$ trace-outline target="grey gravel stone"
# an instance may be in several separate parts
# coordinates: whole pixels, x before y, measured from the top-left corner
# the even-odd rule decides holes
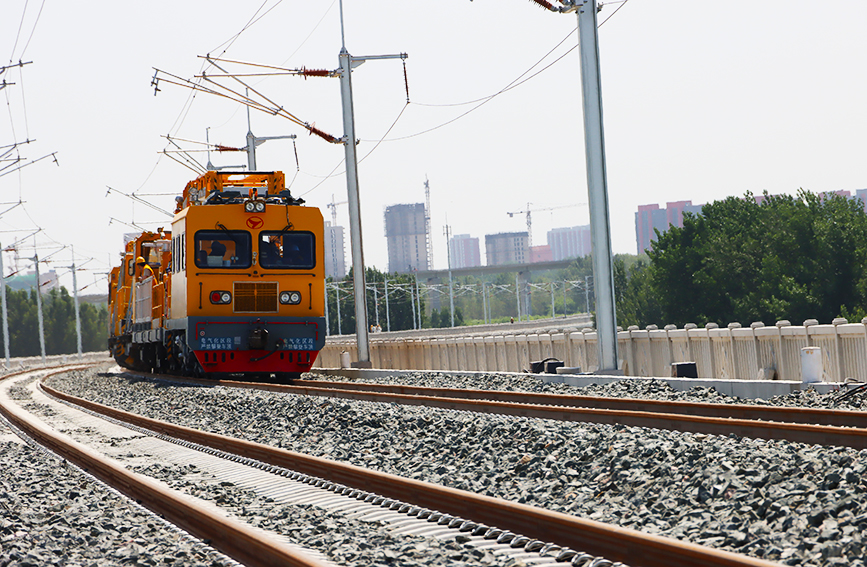
[[[0,469],[0,567],[42,567],[51,565],[75,567],[151,566],[171,564],[180,567],[200,567],[225,565],[222,561],[205,555],[184,540],[183,536],[70,467],[20,442],[0,442],[3,465]],[[0,423],[0,435],[10,432]]]
[[[222,387],[194,388],[158,381],[106,374],[85,381],[80,378],[52,378],[52,384],[73,394],[152,417],[414,478],[703,544],[789,564],[820,565],[838,557],[855,566],[863,565],[865,540],[861,535],[867,524],[867,488],[862,481],[867,465],[866,453],[847,449],[626,427],[535,420],[385,404],[227,389]],[[498,375],[450,376],[419,372],[411,377],[395,377],[392,382],[523,391],[562,390],[564,385],[542,385],[535,376]],[[663,382],[645,380],[638,383],[622,382],[578,391],[598,394],[665,399],[695,399],[732,402],[712,389],[673,393]],[[826,406],[828,398],[809,391],[766,402]]]

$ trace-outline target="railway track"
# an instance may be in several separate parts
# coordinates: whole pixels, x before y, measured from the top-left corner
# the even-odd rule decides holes
[[[460,541],[483,548],[494,546],[511,550],[528,564],[569,561],[573,565],[601,567],[617,560],[634,566],[681,565],[753,566],[774,565],[762,560],[586,520],[569,515],[422,482],[242,440],[161,422],[69,396],[43,385],[39,388],[65,402],[122,422],[141,434],[157,435],[193,449],[204,449],[206,455],[237,460],[275,478],[249,482],[271,484],[282,478],[322,493],[303,496],[309,501],[319,501],[331,506],[368,507],[391,519],[398,532],[409,533],[421,531],[442,534],[445,529]],[[188,531],[209,540],[222,551],[248,565],[317,565],[315,558],[293,556],[293,550],[272,537],[259,544],[256,531],[228,524],[211,525],[218,519],[191,508],[188,499],[171,500],[165,491],[155,490],[155,481],[130,476],[123,466],[105,462],[102,457],[38,423],[5,394],[7,385],[3,384],[0,407],[9,420],[55,450],[108,482],[119,482],[122,490],[169,518],[174,518]]]
[[[191,384],[218,384],[230,387],[307,395],[421,406],[534,418],[655,428],[694,433],[737,436],[773,440],[784,440],[798,443],[840,446],[867,450],[867,412],[860,411],[734,404],[721,404],[522,392],[425,387],[336,381],[302,380],[286,385],[233,381],[211,381],[171,377],[165,378]]]

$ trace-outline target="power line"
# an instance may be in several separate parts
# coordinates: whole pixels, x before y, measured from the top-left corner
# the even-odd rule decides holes
[[[432,107],[445,107],[462,106],[488,100],[510,90],[515,87],[517,82],[534,68],[540,64],[577,31],[577,25],[559,42],[552,48],[540,59],[524,72],[511,82],[505,87],[493,94],[473,100],[456,103],[433,104],[425,103],[413,103],[419,106]]]
[[[24,8],[22,11],[21,20],[19,24],[17,33],[15,41],[13,45],[12,51],[10,55],[9,62],[13,61],[14,55],[23,27],[27,11],[28,2],[29,1],[25,0]]]
[[[556,59],[535,73],[522,80],[520,79],[540,64],[568,39],[578,28],[572,30],[539,60],[523,73],[501,90],[489,96],[465,102],[449,104],[432,104],[414,103],[420,106],[436,107],[461,106],[478,102],[479,104],[454,118],[429,129],[405,136],[379,141],[393,142],[413,138],[436,130],[453,123],[476,110],[494,98],[519,86],[536,77],[560,61],[581,45],[577,43]],[[599,28],[614,16],[629,0],[622,0],[619,7],[611,15],[598,25]]]
[[[34,34],[45,4],[45,0],[43,0],[40,6],[40,8],[35,20],[29,37],[19,57],[23,57],[23,56],[27,49]]]

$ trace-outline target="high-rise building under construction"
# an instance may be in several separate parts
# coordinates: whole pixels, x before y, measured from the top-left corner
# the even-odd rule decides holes
[[[421,203],[413,204],[399,204],[386,207],[384,216],[385,232],[388,250],[388,269],[390,273],[407,273],[416,270],[428,270],[430,266],[428,239],[426,228],[425,204]]]

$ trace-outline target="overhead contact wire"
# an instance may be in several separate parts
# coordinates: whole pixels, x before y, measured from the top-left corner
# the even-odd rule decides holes
[[[466,112],[446,122],[432,128],[411,135],[385,140],[379,140],[390,142],[408,139],[431,132],[448,125],[460,119],[479,108],[494,98],[519,86],[534,78],[561,60],[581,44],[577,43],[562,55],[535,73],[523,80],[520,79],[548,57],[555,50],[562,44],[577,30],[577,26],[544,56],[520,76],[498,92],[483,98],[460,103],[437,105],[433,104],[415,103],[421,106],[435,107],[442,106],[459,106],[479,102],[481,103]],[[624,0],[605,20],[596,27],[600,27],[608,21],[621,9],[625,6],[628,0]],[[545,7],[551,6],[546,2],[541,2],[537,0],[531,0]]]
[[[41,4],[29,36],[27,41],[18,58],[23,58],[24,54],[29,46],[30,41],[31,41],[34,34],[43,10],[45,4],[45,0],[43,0]]]

